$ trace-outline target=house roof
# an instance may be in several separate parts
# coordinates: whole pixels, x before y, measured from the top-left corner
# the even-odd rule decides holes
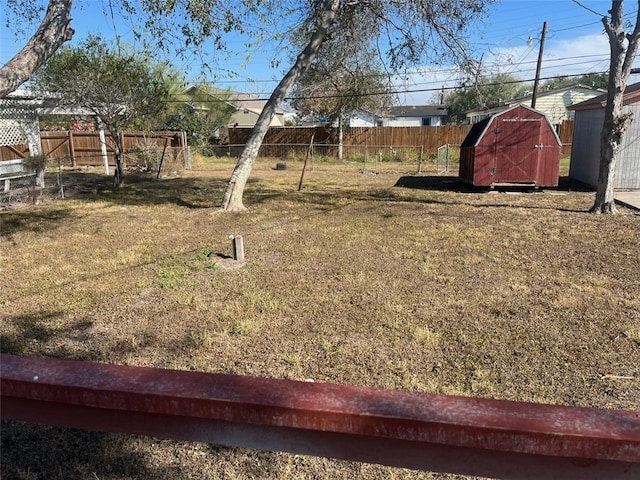
[[[607,105],[607,93],[604,94],[568,107],[568,109],[576,111],[581,110],[587,110],[603,108]],[[627,86],[623,98],[624,105],[632,104],[640,101],[640,82]]]
[[[189,94],[198,89],[203,89],[208,95],[225,102],[233,106],[238,109],[244,109],[260,113],[266,104],[267,100],[245,93],[211,87],[204,87],[195,85],[191,85],[185,92],[185,94]],[[276,113],[281,114],[285,113],[281,108],[276,109]]]
[[[385,111],[384,116],[391,117],[422,117],[445,116],[447,115],[447,109],[445,105],[441,104],[436,104],[432,105],[425,105],[403,106],[394,106],[390,107]]]
[[[533,98],[531,94],[506,100],[500,105],[494,105],[488,108],[482,109],[471,109],[466,112],[470,113],[491,112],[500,109],[504,109],[525,102],[529,102]],[[587,90],[594,92],[605,92],[604,90],[595,87],[579,84],[571,86],[541,91],[538,91],[537,98],[549,96],[576,89]]]
[[[552,95],[572,90],[587,90],[593,92],[605,92],[604,90],[596,87],[580,84],[576,84],[571,86],[546,90],[539,90],[537,94],[538,98]],[[526,95],[524,96],[508,100],[508,101],[504,103],[511,104],[524,101],[525,100],[530,99],[532,95]]]

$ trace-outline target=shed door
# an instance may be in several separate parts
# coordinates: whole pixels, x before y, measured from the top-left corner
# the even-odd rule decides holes
[[[497,123],[498,127],[495,131],[495,150],[493,171],[494,175],[493,182],[498,183],[536,183],[538,168],[540,147],[539,149],[542,122],[542,118],[499,118]]]

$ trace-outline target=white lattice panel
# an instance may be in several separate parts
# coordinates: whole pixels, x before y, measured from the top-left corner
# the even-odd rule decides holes
[[[40,150],[39,126],[34,103],[8,98],[4,98],[0,100],[0,145],[4,146],[28,143],[32,154],[37,154]]]
[[[28,143],[29,140],[24,128],[18,125],[7,125],[8,122],[0,120],[0,146],[17,145],[21,144]]]

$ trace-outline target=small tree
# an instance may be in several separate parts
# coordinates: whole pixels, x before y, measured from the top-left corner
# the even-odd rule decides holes
[[[631,114],[623,112],[624,93],[632,67],[638,53],[640,40],[640,0],[637,1],[637,8],[635,25],[630,33],[625,32],[623,21],[623,0],[612,0],[612,7],[610,11],[611,18],[603,17],[602,21],[610,42],[610,65],[608,83],[608,89],[603,128],[601,132],[600,162],[596,196],[594,204],[590,211],[596,213],[615,214],[617,210],[615,204],[614,194],[616,162],[622,138],[631,120]]]
[[[169,93],[167,84],[160,75],[163,69],[153,64],[147,56],[135,53],[127,53],[110,49],[99,37],[91,37],[76,47],[66,47],[52,57],[36,75],[33,79],[33,84],[39,89],[59,94],[60,106],[81,107],[89,111],[104,123],[113,141],[116,165],[114,179],[114,186],[119,187],[124,186],[122,129],[144,118],[158,115],[165,107]]]
[[[216,90],[214,96],[211,90],[206,87],[189,88],[188,93],[182,92],[173,96],[170,105],[165,122],[169,130],[178,130],[187,132],[190,145],[205,147],[215,142],[214,133],[227,125],[236,108],[229,102],[230,98],[229,92]]]

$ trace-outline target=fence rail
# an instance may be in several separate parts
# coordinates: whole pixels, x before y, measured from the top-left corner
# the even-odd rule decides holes
[[[236,446],[322,456],[433,471],[516,479],[561,478],[565,479],[640,478],[640,412],[590,409],[484,399],[444,396],[422,393],[338,385],[91,363],[65,360],[24,357],[0,354],[0,413],[2,418],[94,430],[147,435]]]

